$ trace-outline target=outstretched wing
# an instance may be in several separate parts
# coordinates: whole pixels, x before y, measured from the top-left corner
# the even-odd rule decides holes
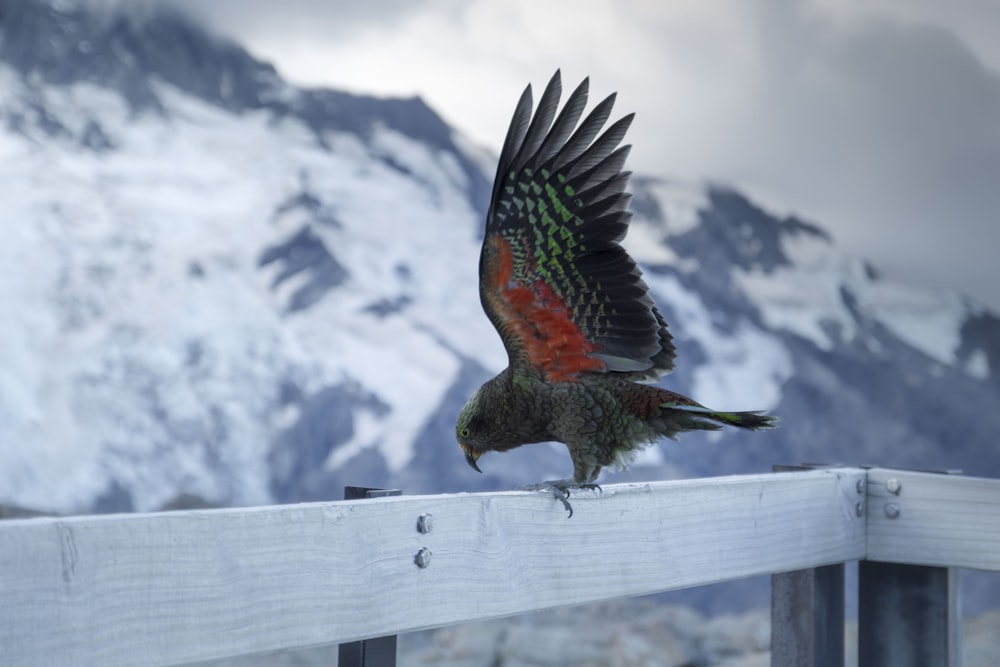
[[[622,372],[635,379],[652,379],[673,368],[674,347],[665,322],[656,309],[634,262],[620,245],[630,219],[626,186],[630,172],[622,171],[630,146],[619,146],[633,117],[632,113],[615,122],[595,140],[611,111],[615,95],[606,98],[576,127],[587,101],[588,79],[575,89],[556,118],[562,87],[558,70],[547,85],[533,118],[530,84],[521,96],[503,146],[486,223],[486,230],[480,261],[480,295],[483,308],[503,339],[512,366],[534,370],[549,381],[574,381],[584,372]]]

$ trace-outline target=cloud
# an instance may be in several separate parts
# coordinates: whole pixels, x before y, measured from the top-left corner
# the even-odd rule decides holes
[[[280,3],[266,0],[160,0],[162,5],[181,9],[190,15],[228,33],[252,39],[265,35],[278,34],[310,42],[321,42],[325,40],[352,39],[358,32],[373,28],[382,29],[390,28],[406,21],[414,14],[425,10],[430,0],[368,0],[364,2],[341,0],[286,0]]]
[[[688,151],[687,164],[697,163],[705,173],[752,189],[832,227],[843,244],[893,273],[927,284],[959,286],[997,307],[1000,302],[992,287],[1000,277],[991,256],[1000,239],[1000,77],[949,29],[907,21],[834,15],[794,2],[770,2],[753,16],[756,45],[751,50],[753,65],[740,64],[744,77],[726,111],[718,111],[700,128],[714,139],[678,147],[677,154]],[[672,132],[660,136],[664,153],[670,154]]]
[[[999,276],[992,255],[1000,243],[1000,45],[989,28],[990,0],[955,0],[946,11],[930,0],[576,0],[381,1],[358,3],[294,0],[281,4],[256,0],[179,1],[216,30],[226,31],[272,62],[293,81],[377,94],[419,95],[479,142],[498,150],[516,98],[529,80],[539,89],[558,66],[568,87],[590,74],[594,99],[619,90],[618,110],[639,112],[628,139],[634,143],[630,166],[639,171],[726,181],[779,208],[810,217],[831,228],[842,245],[888,271],[925,284],[958,287],[1000,309]]]

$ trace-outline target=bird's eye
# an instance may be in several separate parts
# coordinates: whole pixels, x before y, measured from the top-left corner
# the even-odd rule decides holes
[[[470,436],[470,430],[467,428],[463,428],[459,430],[459,432],[460,437],[467,438]]]

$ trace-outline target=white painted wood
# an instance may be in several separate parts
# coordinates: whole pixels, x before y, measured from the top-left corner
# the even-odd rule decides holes
[[[964,476],[883,469],[869,470],[867,500],[870,515],[867,524],[868,559],[896,563],[965,568],[1000,571],[1000,480]],[[895,480],[899,492],[891,493],[890,480]]]
[[[862,558],[865,550],[865,522],[856,513],[862,469],[821,470],[603,487],[604,493],[574,492],[572,519],[549,494],[520,492],[403,497],[273,507],[68,518],[0,521],[0,665],[161,665],[345,641],[504,616],[540,609],[691,586]],[[433,515],[433,530],[425,535],[415,529],[420,513]],[[431,551],[430,566],[418,569],[413,558],[422,547]]]

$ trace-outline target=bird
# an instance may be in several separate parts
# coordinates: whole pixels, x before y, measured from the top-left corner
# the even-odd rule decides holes
[[[588,98],[589,76],[575,88],[557,115],[562,89],[559,69],[547,83],[534,114],[531,84],[526,87],[516,106],[499,158],[479,261],[479,294],[483,311],[498,332],[508,356],[508,367],[474,391],[456,418],[456,438],[468,464],[480,473],[480,456],[539,442],[564,442],[573,464],[573,477],[521,487],[552,492],[572,517],[570,489],[601,489],[595,482],[604,466],[625,467],[638,450],[662,438],[693,430],[716,430],[728,425],[753,430],[775,426],[776,418],[761,411],[726,412],[710,409],[690,398],[652,384],[674,368],[676,349],[666,321],[656,306],[636,264],[621,245],[631,218],[627,186],[631,172],[624,169],[631,145],[620,145],[635,115],[627,114],[601,131],[610,116],[617,94],[608,95],[580,122]]]

